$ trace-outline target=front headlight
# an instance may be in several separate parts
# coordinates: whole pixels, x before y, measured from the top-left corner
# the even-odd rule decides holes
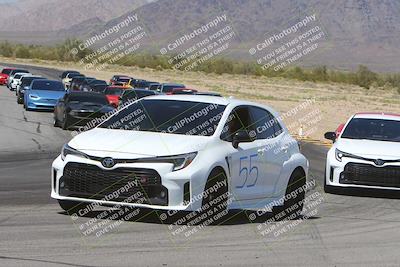
[[[159,157],[143,159],[139,160],[139,162],[156,163],[172,163],[173,165],[173,171],[177,171],[185,168],[189,165],[190,165],[197,155],[197,151],[192,153],[171,156]]]
[[[336,160],[339,160],[337,161],[342,162],[342,158],[345,157],[355,158],[357,157],[349,153],[343,152],[337,149],[335,151],[335,156]]]
[[[39,96],[32,94],[31,94],[28,96],[32,99],[39,99]]]
[[[62,149],[61,153],[61,157],[63,161],[67,155],[72,155],[84,158],[88,158],[86,154],[68,146],[68,144],[65,144]]]

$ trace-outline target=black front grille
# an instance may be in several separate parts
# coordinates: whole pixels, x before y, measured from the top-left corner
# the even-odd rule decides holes
[[[372,186],[391,187],[400,187],[400,166],[396,166],[376,167],[372,165],[367,164],[355,163],[348,163],[345,167],[344,172],[342,172],[339,178],[339,182],[343,184],[352,184]]]
[[[139,202],[149,204],[167,205],[168,197],[166,188],[161,185],[161,178],[157,171],[152,169],[136,168],[119,168],[112,170],[105,170],[93,165],[78,163],[68,163],[64,169],[63,176],[60,180],[60,194],[65,196],[89,198],[94,199],[103,199],[111,194],[115,194],[113,198],[107,200],[120,202],[135,195],[140,196],[140,199],[129,199],[131,203]],[[126,190],[122,190],[125,186]]]

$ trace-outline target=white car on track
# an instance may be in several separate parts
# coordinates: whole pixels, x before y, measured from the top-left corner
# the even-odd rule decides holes
[[[329,132],[325,134],[325,138],[332,140],[334,144],[327,154],[325,177],[325,192],[332,193],[339,193],[346,189],[363,188],[400,190],[400,115],[395,114],[375,113],[358,113],[351,117],[345,125],[338,137],[336,132]]]
[[[132,103],[112,116],[96,128],[78,135],[63,147],[62,154],[52,163],[52,185],[51,196],[59,201],[61,207],[68,211],[75,211],[84,204],[93,203],[105,205],[119,205],[169,210],[198,211],[208,204],[231,209],[259,209],[281,200],[278,210],[296,204],[296,212],[302,210],[305,191],[300,190],[306,183],[309,165],[308,160],[300,153],[297,141],[292,138],[274,110],[262,105],[234,99],[210,96],[183,95],[171,96],[160,95],[148,97]],[[292,196],[281,201],[286,192]],[[293,191],[298,193],[294,198]]]
[[[10,86],[11,90],[17,90],[17,89],[21,82],[21,79],[25,76],[29,76],[33,74],[27,73],[16,73],[13,77],[12,82],[11,80]]]

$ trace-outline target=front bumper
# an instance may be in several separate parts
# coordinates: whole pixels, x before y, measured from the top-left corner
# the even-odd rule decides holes
[[[52,184],[51,197],[60,200],[68,200],[91,203],[95,203],[108,206],[115,205],[165,210],[179,210],[192,211],[201,208],[201,199],[194,200],[190,198],[194,195],[201,195],[204,189],[205,181],[203,178],[206,174],[189,166],[183,170],[172,172],[172,164],[168,163],[118,163],[112,168],[108,169],[103,167],[99,161],[68,155],[63,162],[60,156],[52,163]],[[130,188],[121,193],[121,188],[125,188],[128,184]],[[115,196],[110,199],[110,195]]]
[[[325,173],[325,183],[328,187],[369,189],[388,190],[400,191],[400,163],[389,163],[382,166],[376,166],[373,162],[355,159],[343,158],[342,162],[340,162],[335,159],[330,159],[328,158]]]
[[[41,99],[37,100],[29,99],[26,104],[29,109],[42,110],[54,110],[57,100],[49,99]]]

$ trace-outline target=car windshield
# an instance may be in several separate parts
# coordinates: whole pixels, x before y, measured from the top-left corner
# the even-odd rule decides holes
[[[29,71],[25,70],[12,70],[12,74],[19,73],[29,73]]]
[[[16,74],[14,77],[14,79],[20,79],[22,75],[20,74]]]
[[[226,106],[210,103],[171,100],[149,99],[144,98],[128,106],[99,126],[101,128],[157,132],[187,135],[197,135],[210,136],[214,134],[215,130],[218,125]]]
[[[12,69],[3,69],[2,72],[2,74],[7,74],[7,75],[11,73]]]
[[[34,81],[32,85],[32,90],[40,90],[57,91],[65,91],[65,89],[62,83],[58,81],[40,80],[36,81]]]
[[[98,94],[93,93],[93,95],[70,95],[68,98],[68,100],[71,104],[71,102],[82,103],[80,102],[89,103],[94,103],[104,105],[108,105],[108,102],[104,95]]]
[[[123,78],[119,78],[117,81],[118,82],[123,83],[127,83],[131,80],[129,79]]]
[[[36,80],[43,79],[45,78],[35,77],[24,77],[22,80],[21,84],[24,88],[24,86],[29,86],[33,80]]]
[[[108,85],[102,84],[96,84],[91,87],[92,91],[97,92],[104,92],[107,86]]]
[[[400,121],[393,120],[377,119],[353,118],[346,127],[340,138],[357,139],[363,139],[381,141],[400,142]]]
[[[164,85],[162,89],[162,92],[165,93],[171,92],[173,89],[178,88],[185,88],[185,86],[183,85]]]
[[[154,95],[156,94],[152,91],[141,91],[129,90],[129,92],[124,93],[122,97],[123,100],[135,99],[139,99],[147,96]]]
[[[121,88],[105,88],[107,89],[103,92],[107,95],[122,95],[123,91],[123,89]]]

